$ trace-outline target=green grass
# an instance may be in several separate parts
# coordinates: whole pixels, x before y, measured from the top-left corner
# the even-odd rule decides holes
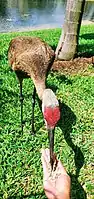
[[[19,87],[15,74],[10,69],[7,58],[7,52],[10,40],[17,35],[28,35],[39,36],[55,48],[57,44],[60,34],[61,29],[57,29],[53,30],[44,30],[20,33],[0,34],[0,105],[1,112],[0,127],[0,199],[21,199],[25,198],[30,199],[47,199],[43,191],[42,181],[43,177],[41,162],[41,156],[40,151],[42,147],[48,147],[48,139],[47,132],[44,127],[43,117],[37,102],[35,108],[35,118],[36,136],[32,136],[30,133],[31,107],[31,95],[33,86],[33,82],[29,79],[24,80],[23,90],[24,96],[24,115],[25,125],[23,134],[21,133],[20,124],[20,116]],[[61,119],[55,130],[55,151],[63,163],[71,177],[72,185],[71,191],[72,199],[83,199],[87,197],[89,199],[94,198],[94,149],[94,136],[93,132],[94,128],[94,80],[93,71],[91,76],[77,75],[79,74],[65,76],[64,74],[51,72],[47,79],[47,85],[53,89],[60,101],[61,111]],[[79,54],[86,54],[89,56],[93,54],[94,50],[94,42],[93,38],[94,26],[88,25],[90,26],[82,26],[80,36]],[[93,70],[93,66],[89,66],[89,70]]]

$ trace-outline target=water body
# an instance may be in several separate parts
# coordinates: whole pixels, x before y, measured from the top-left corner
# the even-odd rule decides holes
[[[17,31],[22,30],[35,28],[42,27],[62,27],[64,20],[66,5],[66,0],[34,0],[36,1],[30,0],[0,0],[0,32],[4,32]],[[83,19],[90,20],[94,21],[94,1],[89,1],[87,2],[86,2],[84,14]]]

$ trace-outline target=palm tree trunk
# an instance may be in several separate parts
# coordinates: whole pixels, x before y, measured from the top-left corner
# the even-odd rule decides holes
[[[69,60],[74,58],[77,52],[78,42],[79,34],[81,23],[83,12],[84,10],[85,0],[67,0],[66,12],[64,25],[63,28],[61,35],[56,51],[56,58],[60,60]]]

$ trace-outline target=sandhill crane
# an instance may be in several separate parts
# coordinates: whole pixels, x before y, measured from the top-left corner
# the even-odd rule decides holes
[[[34,112],[35,98],[36,90],[40,100],[42,101],[42,110],[44,118],[48,132],[49,141],[50,145],[50,161],[53,168],[53,160],[54,140],[54,131],[53,133],[54,128],[60,117],[59,104],[57,99],[55,95],[51,89],[47,88],[45,83],[48,70],[49,70],[54,60],[54,52],[50,46],[39,38],[37,37],[33,37],[21,36],[13,39],[11,41],[9,45],[8,54],[8,59],[10,64],[12,68],[15,72],[18,78],[20,85],[20,91],[21,111],[21,121],[22,129],[23,131],[23,126],[22,119],[23,121],[22,113],[23,105],[22,84],[23,78],[28,77],[29,77],[33,80],[34,84],[33,98],[32,109],[32,131],[34,131]]]

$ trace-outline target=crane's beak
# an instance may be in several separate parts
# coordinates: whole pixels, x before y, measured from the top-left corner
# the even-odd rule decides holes
[[[54,129],[49,129],[48,132],[49,141],[50,149],[50,158],[51,168],[53,171],[54,158],[53,159],[54,146]]]

